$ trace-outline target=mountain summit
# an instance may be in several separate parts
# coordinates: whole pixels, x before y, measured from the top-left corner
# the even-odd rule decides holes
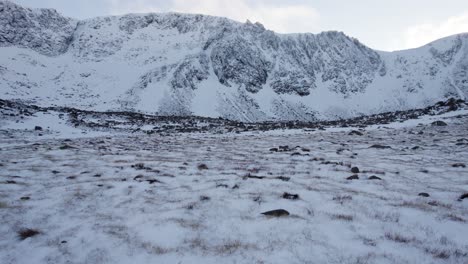
[[[376,113],[424,107],[451,97],[463,99],[468,95],[468,34],[456,35],[439,40],[417,49],[394,52],[385,52],[373,50],[340,32],[325,32],[318,34],[278,34],[267,29],[259,23],[241,23],[224,18],[202,15],[169,13],[131,14],[122,16],[102,17],[80,21],[62,16],[54,10],[25,8],[8,1],[0,1],[0,91],[2,99],[16,99],[40,105],[64,105],[83,109],[104,110],[126,110],[167,115],[194,115],[226,118],[243,121],[336,119]]]

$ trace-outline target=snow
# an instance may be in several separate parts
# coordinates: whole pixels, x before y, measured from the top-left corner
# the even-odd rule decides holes
[[[349,122],[361,127],[331,127],[308,129],[259,131],[274,126],[231,122],[219,119],[153,117],[125,114],[84,111],[129,110],[155,114],[218,117],[254,122],[268,120],[330,120],[398,110],[422,108],[448,98],[465,98],[467,94],[468,34],[462,34],[439,40],[417,49],[389,53],[371,50],[343,33],[329,32],[318,34],[277,34],[249,22],[244,24],[217,17],[182,14],[134,14],[77,21],[63,17],[54,11],[25,9],[11,2],[0,0],[0,98],[45,106],[58,105],[80,109],[39,108],[2,100],[0,134],[0,263],[393,263],[468,263],[468,199],[460,199],[468,190],[468,137],[468,111],[458,107],[464,104],[452,100],[430,111],[412,112],[432,114],[458,109],[444,114],[425,116],[400,122],[362,127],[367,122]],[[283,217],[264,216],[263,211],[285,209],[291,214]],[[21,231],[28,228],[38,230],[39,234],[22,239]],[[384,120],[405,119],[405,114],[372,117]],[[444,121],[448,126],[433,126],[433,121]],[[186,129],[194,133],[178,133],[174,127]],[[359,167],[360,173],[352,172],[352,167]],[[286,192],[299,199],[288,199]],[[250,132],[241,132],[251,125]]]
[[[52,112],[43,115],[38,113],[20,123],[2,123],[0,130],[0,218],[3,223],[0,227],[0,263],[76,263],[338,263],[465,263],[468,255],[468,200],[458,201],[461,194],[468,192],[468,169],[453,164],[466,162],[468,155],[466,145],[456,143],[467,142],[468,111],[462,110],[441,115],[361,130],[364,136],[348,135],[350,128],[330,128],[325,131],[308,132],[296,130],[226,134],[212,134],[132,135],[126,132],[98,135],[86,130],[83,138]],[[262,212],[280,208],[290,211],[289,217],[267,218]],[[40,231],[39,235],[20,240],[16,232],[23,228],[33,228]],[[305,148],[287,152],[273,152],[269,149],[282,145]],[[40,122],[48,122],[42,137],[30,132]],[[359,180],[346,180],[354,166],[360,167]],[[300,195],[298,200],[282,199],[283,192]],[[444,120],[448,127],[435,127],[430,124],[435,120]],[[390,149],[369,148],[374,144],[389,145]],[[383,180],[367,180],[372,175],[378,176]],[[199,164],[207,164],[207,170],[198,169]],[[49,130],[63,134],[47,136]],[[430,197],[417,196],[422,192],[430,193]],[[290,177],[290,181],[283,181],[277,176]],[[262,179],[248,178],[249,175],[266,177]]]
[[[39,131],[35,134],[43,134],[40,136],[46,139],[69,138],[88,137],[92,137],[108,135],[109,133],[105,132],[91,131],[87,131],[82,129],[76,128],[67,123],[65,119],[60,118],[59,112],[39,112],[34,114],[33,116],[22,119],[16,120],[6,120],[0,121],[0,128],[10,130],[34,130],[38,124],[45,124],[47,125],[41,128],[46,132]]]
[[[153,113],[233,118],[243,121],[274,120],[323,120],[347,118],[391,111],[422,108],[451,97],[466,98],[466,68],[468,56],[467,34],[460,34],[439,40],[417,49],[395,52],[381,52],[370,49],[340,32],[326,32],[318,34],[277,34],[250,23],[240,23],[218,17],[184,14],[137,14],[89,19],[79,22],[63,18],[67,30],[74,30],[67,48],[47,46],[42,42],[27,42],[28,38],[9,40],[17,31],[41,40],[44,29],[31,26],[29,22],[45,19],[37,12],[9,3],[3,11],[5,28],[0,34],[7,36],[0,47],[0,90],[3,99],[19,99],[45,106],[58,105],[90,110],[131,110]],[[32,15],[21,28],[8,22],[14,11]],[[310,86],[301,97],[298,93],[304,87],[303,82]],[[54,17],[61,17],[58,13],[43,12]],[[200,57],[207,58],[207,63],[196,60]],[[57,37],[64,37],[65,32],[58,32]],[[247,90],[252,85],[258,93]]]

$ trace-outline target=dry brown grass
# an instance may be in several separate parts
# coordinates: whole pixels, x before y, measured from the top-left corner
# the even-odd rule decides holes
[[[448,219],[452,221],[459,222],[464,222],[462,223],[466,222],[466,220],[459,216],[455,214],[452,213],[444,215],[444,218]]]
[[[143,244],[142,242],[142,246],[148,253],[158,255],[162,255],[170,253],[172,250],[173,249],[166,248],[156,245],[154,245],[148,242],[144,242]]]
[[[343,204],[345,202],[350,201],[352,200],[352,196],[348,195],[339,195],[334,197],[333,196],[333,201],[335,201],[341,204]]]
[[[215,246],[213,251],[221,255],[231,255],[238,251],[247,252],[245,251],[258,249],[255,245],[251,244],[243,243],[239,240],[227,240],[229,241],[225,241],[222,245]]]
[[[354,217],[352,215],[338,214],[335,214],[331,215],[331,218],[337,220],[347,221],[349,222],[354,220]]]
[[[406,243],[414,242],[416,239],[413,237],[406,237],[398,233],[392,233],[389,232],[385,233],[385,238],[388,240],[395,241],[393,242],[408,244]]]

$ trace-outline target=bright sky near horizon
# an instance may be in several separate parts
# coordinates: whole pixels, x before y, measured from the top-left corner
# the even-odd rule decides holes
[[[418,47],[440,38],[459,33],[468,32],[468,0],[394,0],[390,1],[378,0],[79,0],[11,0],[26,7],[39,7],[54,8],[66,16],[83,19],[97,16],[116,15],[130,13],[165,12],[172,11],[177,12],[206,14],[227,17],[244,23],[247,19],[264,24],[266,28],[282,33],[298,33],[307,32],[316,33],[328,30],[338,30],[358,39],[365,44],[375,49],[390,51]]]

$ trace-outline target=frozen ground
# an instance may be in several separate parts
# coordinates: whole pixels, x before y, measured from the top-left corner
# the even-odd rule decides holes
[[[468,199],[460,199],[468,190],[468,116],[465,110],[403,123],[369,127],[351,135],[352,128],[309,131],[304,130],[214,134],[210,133],[139,134],[123,133],[76,133],[77,129],[68,130],[48,119],[50,127],[61,131],[33,131],[32,123],[2,124],[0,131],[0,263],[291,263],[468,263]],[[264,216],[260,213],[274,209],[286,209],[291,215],[277,218]],[[40,232],[23,240],[18,233],[27,228]],[[435,120],[443,120],[448,126],[431,126]],[[353,167],[359,167],[359,173],[350,172]],[[360,179],[346,180],[355,174]],[[419,196],[426,192],[430,197]]]

